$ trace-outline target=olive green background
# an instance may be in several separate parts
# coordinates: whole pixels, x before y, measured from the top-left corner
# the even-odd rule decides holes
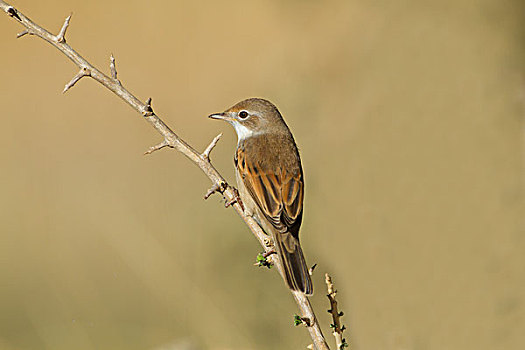
[[[326,335],[330,335],[323,276],[328,271],[334,276],[352,350],[524,349],[525,345],[525,249],[523,217],[525,7],[521,1],[154,1],[11,0],[13,5],[56,34],[68,13],[74,13],[66,40],[90,61],[107,72],[110,52],[116,55],[119,77],[128,89],[143,100],[151,96],[155,110],[183,138],[201,151],[219,131],[225,134],[212,155],[213,163],[230,181],[234,181],[232,159],[236,138],[230,126],[205,118],[247,97],[265,97],[277,104],[294,133],[302,156],[306,179],[305,215],[301,235],[308,262],[319,264],[314,277],[316,293],[312,300]],[[162,139],[138,114],[105,89],[87,78],[62,96],[63,85],[78,71],[61,53],[34,37],[14,39],[21,26],[5,15],[0,16],[0,349],[137,349],[160,350],[213,349],[304,349],[310,342],[305,328],[291,326],[297,307],[276,273],[251,266],[261,248],[232,209],[224,209],[218,196],[202,201],[210,182],[196,167],[175,151],[165,150],[146,157],[141,153]]]

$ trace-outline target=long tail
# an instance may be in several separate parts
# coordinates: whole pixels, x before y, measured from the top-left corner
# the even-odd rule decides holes
[[[289,233],[276,233],[274,236],[275,246],[283,264],[285,275],[284,277],[287,284],[290,289],[301,292],[307,295],[313,295],[313,286],[300,244],[298,239],[294,237]]]

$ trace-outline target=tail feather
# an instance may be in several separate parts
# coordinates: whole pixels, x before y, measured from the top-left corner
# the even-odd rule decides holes
[[[313,295],[313,286],[303,253],[299,243],[299,240],[288,233],[283,234],[277,233],[274,238],[277,251],[283,264],[285,276],[285,280],[289,288],[296,291],[299,291],[307,295]]]

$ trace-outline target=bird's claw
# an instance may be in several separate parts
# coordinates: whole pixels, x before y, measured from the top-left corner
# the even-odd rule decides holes
[[[264,243],[266,247],[270,247],[274,247],[274,243],[272,239],[269,237],[268,237],[264,239]],[[274,249],[273,248],[269,251],[274,251]]]
[[[226,208],[236,203],[238,203],[243,211],[244,213],[244,206],[239,194],[238,190],[234,187],[230,186],[232,189],[234,193],[234,197],[226,202],[225,205]]]

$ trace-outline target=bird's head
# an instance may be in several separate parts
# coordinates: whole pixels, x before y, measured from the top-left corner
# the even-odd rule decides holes
[[[223,112],[210,115],[209,118],[223,120],[231,124],[234,128],[238,136],[239,141],[257,135],[268,133],[288,132],[288,128],[284,122],[281,115],[276,107],[270,102],[264,99],[256,98],[251,98],[242,101],[229,108]]]

